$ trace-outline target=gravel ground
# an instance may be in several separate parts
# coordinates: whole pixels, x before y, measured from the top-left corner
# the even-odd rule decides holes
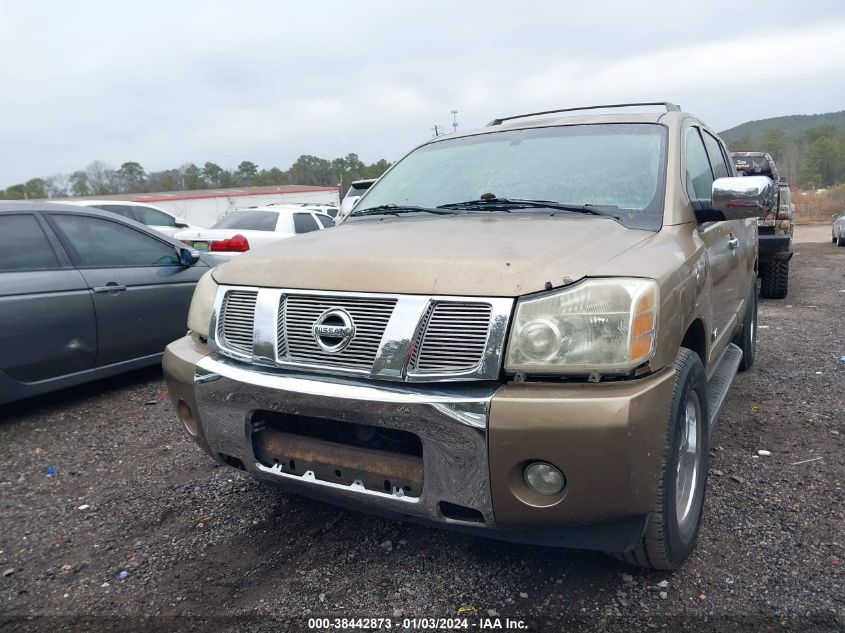
[[[704,523],[697,551],[677,573],[644,572],[596,553],[507,544],[376,518],[270,490],[230,469],[217,466],[189,441],[173,417],[159,369],[140,372],[0,409],[0,630],[131,630],[191,628],[195,630],[307,630],[308,617],[393,617],[394,629],[403,617],[455,616],[463,604],[477,609],[477,617],[511,617],[539,630],[557,630],[571,624],[579,630],[831,630],[845,630],[843,448],[845,429],[845,341],[842,328],[845,311],[845,249],[837,249],[822,228],[799,229],[788,299],[760,302],[758,359],[753,371],[738,376],[715,434]]]

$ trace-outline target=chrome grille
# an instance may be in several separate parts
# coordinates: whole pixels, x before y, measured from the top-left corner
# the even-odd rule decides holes
[[[411,365],[411,371],[422,374],[456,373],[472,371],[482,362],[486,349],[492,313],[492,306],[486,303],[448,302],[436,302],[428,313],[421,340],[414,352]]]
[[[386,327],[396,304],[396,298],[378,298],[290,294],[284,300],[278,333],[279,361],[370,371],[373,365]],[[312,333],[312,327],[319,317],[328,310],[338,308],[344,310],[351,316],[355,326],[355,335],[347,347],[338,352],[325,352],[317,344]]]
[[[253,352],[253,339],[255,307],[257,298],[257,291],[244,291],[230,290],[225,295],[222,303],[218,329],[218,338],[222,347],[243,354],[251,356]]]

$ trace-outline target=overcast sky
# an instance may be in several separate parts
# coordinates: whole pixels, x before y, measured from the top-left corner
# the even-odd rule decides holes
[[[231,168],[244,159],[285,169],[303,152],[331,159],[355,151],[365,161],[400,158],[406,150],[430,136],[433,125],[450,125],[452,108],[458,110],[459,129],[478,127],[497,115],[593,103],[662,99],[676,101],[720,131],[747,120],[797,113],[818,113],[845,109],[845,3],[838,1],[796,1],[550,2],[401,1],[217,2],[46,2],[35,0],[0,0],[0,188],[31,178],[80,169],[96,158],[116,167],[126,161],[138,161],[149,171],[209,160]]]

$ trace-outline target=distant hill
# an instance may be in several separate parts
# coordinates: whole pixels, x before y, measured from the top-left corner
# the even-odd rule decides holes
[[[768,132],[774,130],[779,130],[788,135],[799,135],[823,124],[831,124],[837,127],[841,133],[845,135],[845,110],[836,112],[808,115],[791,115],[751,121],[743,123],[720,133],[721,138],[730,145],[747,136],[751,138],[752,142],[759,144],[763,142]]]
[[[790,115],[746,122],[719,133],[732,151],[761,151],[770,153],[778,165],[779,173],[798,187],[812,189],[834,186],[845,182],[845,110],[836,112],[808,115]]]

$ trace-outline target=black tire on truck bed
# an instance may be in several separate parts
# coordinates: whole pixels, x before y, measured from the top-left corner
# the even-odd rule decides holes
[[[768,299],[782,299],[786,297],[788,293],[789,269],[789,260],[773,260],[760,263],[760,270],[759,275],[761,280],[760,297]]]

